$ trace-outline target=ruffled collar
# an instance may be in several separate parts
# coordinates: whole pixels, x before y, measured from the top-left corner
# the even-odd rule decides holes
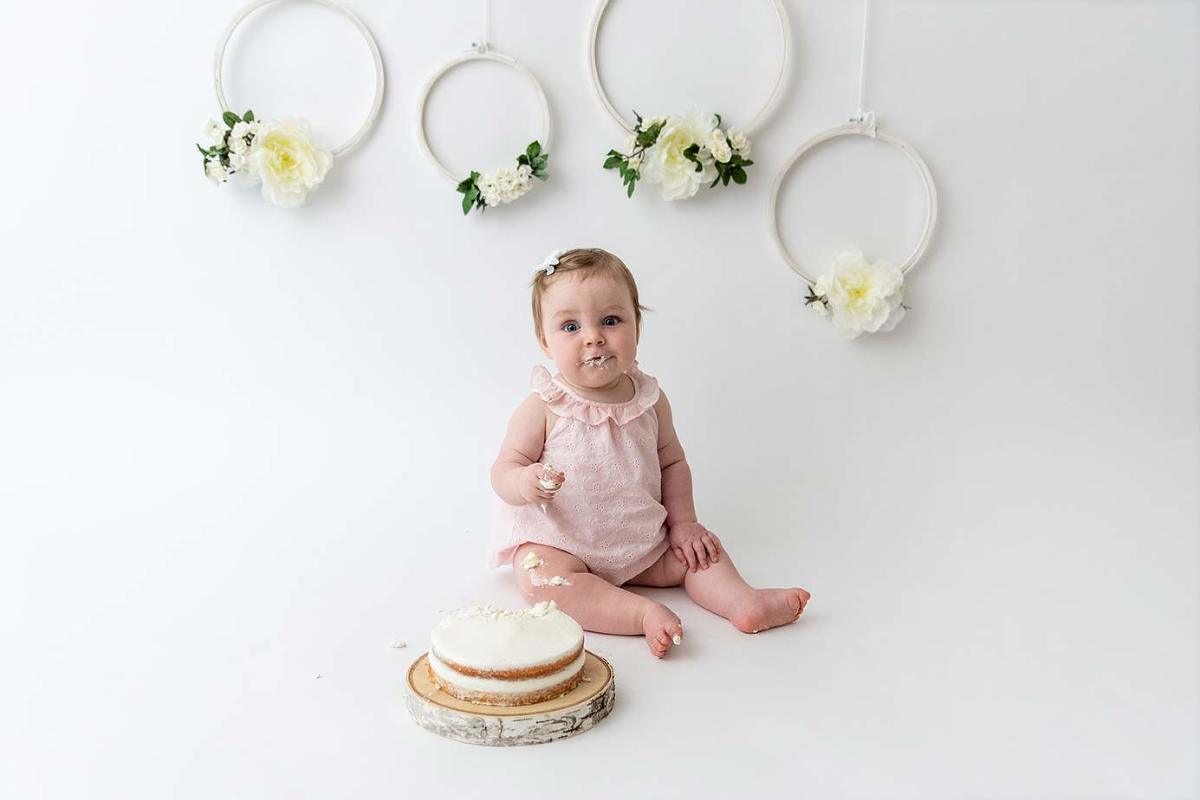
[[[623,425],[643,414],[657,402],[660,391],[657,379],[640,371],[635,363],[627,372],[634,385],[634,395],[630,400],[620,403],[605,403],[585,398],[577,393],[562,379],[561,374],[552,376],[544,366],[534,366],[530,381],[532,390],[538,394],[552,411],[559,416],[574,418],[590,425],[601,425],[612,419],[617,425]]]

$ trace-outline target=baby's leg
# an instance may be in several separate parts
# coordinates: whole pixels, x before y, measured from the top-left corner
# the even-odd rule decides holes
[[[683,582],[687,592],[697,604],[729,620],[741,631],[751,633],[792,622],[799,618],[811,595],[802,588],[756,589],[746,584],[736,569],[722,543],[720,559],[710,563],[707,569],[699,569],[695,572],[685,571]]]
[[[682,634],[679,618],[662,604],[617,587],[588,571],[585,564],[570,553],[542,544],[526,543],[518,547],[513,558],[514,575],[522,595],[533,602],[553,600],[561,610],[576,620],[586,630],[609,634],[644,635],[652,654],[661,658],[669,649],[675,636]],[[523,568],[522,562],[531,551],[545,562],[533,569]]]

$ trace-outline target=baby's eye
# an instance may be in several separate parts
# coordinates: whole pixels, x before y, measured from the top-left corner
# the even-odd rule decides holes
[[[569,321],[564,323],[561,328],[564,332],[571,333],[577,332],[579,329],[579,325],[575,322]]]
[[[615,316],[607,316],[602,321],[602,326],[615,326],[620,322],[620,318]]]

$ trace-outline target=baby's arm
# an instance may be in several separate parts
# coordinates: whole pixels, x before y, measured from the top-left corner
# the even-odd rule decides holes
[[[694,571],[707,568],[710,562],[719,560],[719,539],[696,521],[691,471],[674,428],[670,405],[665,394],[661,392],[655,408],[659,423],[658,450],[661,472],[662,502],[667,511],[668,538],[676,557]]]
[[[553,499],[557,489],[547,489],[539,483],[542,467],[538,462],[545,444],[546,416],[544,403],[537,395],[531,394],[517,409],[510,420],[501,450],[491,470],[491,484],[498,496],[510,505],[518,506],[533,503],[545,503]]]

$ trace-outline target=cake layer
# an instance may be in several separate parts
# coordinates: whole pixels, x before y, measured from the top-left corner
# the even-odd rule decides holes
[[[556,661],[531,667],[500,669],[484,669],[470,667],[456,663],[439,655],[435,649],[431,651],[432,655],[438,656],[441,664],[448,669],[451,677],[455,674],[472,677],[498,679],[508,681],[530,679],[552,674],[562,670],[576,660],[583,652],[583,646],[582,641],[576,651],[571,653]]]
[[[522,680],[505,680],[494,678],[480,678],[455,672],[431,652],[428,656],[433,682],[457,698],[474,703],[484,703],[490,705],[521,705],[541,702],[571,691],[583,677],[583,664],[587,659],[587,652],[581,651],[577,658],[562,669],[555,670],[550,674]]]

